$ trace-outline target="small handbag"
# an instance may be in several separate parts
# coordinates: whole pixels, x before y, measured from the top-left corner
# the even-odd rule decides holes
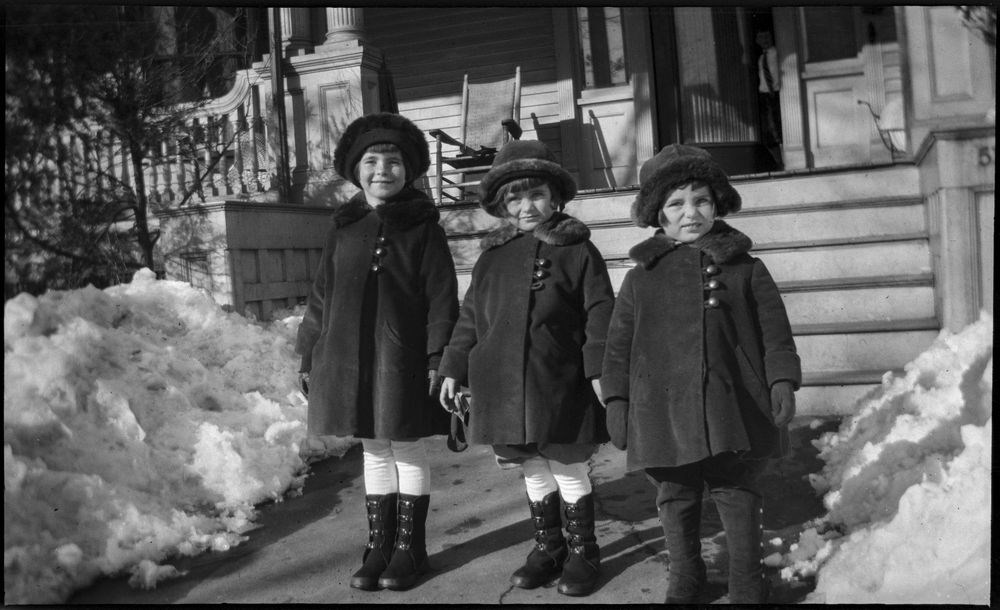
[[[468,448],[468,444],[466,435],[471,404],[471,394],[468,390],[463,388],[456,395],[454,399],[454,403],[457,408],[457,412],[453,411],[451,416],[450,427],[450,431],[447,440],[447,445],[450,450],[454,452],[462,452]]]

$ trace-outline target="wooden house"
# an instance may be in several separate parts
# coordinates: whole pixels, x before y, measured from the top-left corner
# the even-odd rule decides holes
[[[637,189],[637,167],[664,145],[677,142],[707,147],[724,164],[744,198],[744,209],[729,220],[755,240],[754,253],[765,261],[782,289],[806,373],[799,401],[805,413],[841,413],[877,384],[886,370],[897,370],[931,344],[941,329],[957,330],[992,309],[995,146],[995,48],[965,26],[955,6],[864,6],[789,7],[390,7],[281,9],[284,83],[292,189],[287,201],[276,201],[257,180],[274,158],[274,122],[269,120],[270,56],[239,75],[235,88],[206,111],[225,117],[259,117],[222,165],[212,193],[202,205],[161,213],[165,245],[175,244],[167,263],[168,276],[200,282],[223,302],[264,317],[303,298],[316,265],[330,210],[353,192],[332,170],[332,151],[342,127],[361,114],[381,109],[389,98],[424,130],[458,131],[463,79],[503,78],[519,68],[521,138],[545,140],[582,188],[567,210],[588,223],[618,285],[630,265],[627,250],[651,232],[632,225],[628,211]],[[496,223],[471,200],[441,204],[463,288],[478,254],[478,239]],[[758,100],[761,86],[757,33],[770,32],[778,55],[774,84],[780,109],[780,146],[770,145]],[[263,149],[252,161],[246,150]],[[434,191],[434,169],[426,186]]]

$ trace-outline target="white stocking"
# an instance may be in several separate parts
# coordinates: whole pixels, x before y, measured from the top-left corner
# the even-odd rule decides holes
[[[425,446],[421,438],[414,441],[392,441],[391,445],[399,478],[398,483],[400,493],[417,496],[430,495],[430,472],[429,461]]]
[[[364,470],[365,494],[370,495],[383,495],[398,492],[397,466],[389,441],[362,438]]]
[[[578,462],[570,464],[563,464],[554,460],[549,460],[549,467],[558,486],[563,501],[568,504],[574,504],[581,498],[593,492],[589,474],[588,462]]]
[[[522,466],[526,489],[529,501],[534,502],[540,501],[550,493],[558,490],[559,488],[551,470],[549,461],[543,457],[537,456],[525,460]]]

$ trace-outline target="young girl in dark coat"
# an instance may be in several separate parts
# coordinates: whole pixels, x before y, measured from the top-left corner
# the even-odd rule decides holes
[[[507,222],[481,240],[484,251],[476,263],[455,331],[441,361],[441,404],[451,411],[458,384],[469,384],[472,395],[468,442],[492,445],[499,464],[521,464],[537,541],[525,564],[512,575],[512,583],[521,588],[536,588],[559,576],[558,592],[578,597],[592,592],[599,573],[600,554],[594,531],[594,504],[587,462],[599,443],[607,441],[598,383],[606,330],[613,304],[613,291],[603,258],[590,240],[587,226],[560,210],[576,193],[575,182],[540,141],[514,141],[502,148],[481,184],[483,209]],[[561,494],[569,541],[562,535]]]
[[[363,190],[336,210],[297,339],[297,352],[302,356],[301,375],[309,397],[308,424],[309,434],[351,436],[362,439],[366,501],[370,531],[362,567],[351,577],[350,586],[368,591],[382,587],[396,590],[409,589],[428,568],[425,529],[430,493],[429,462],[421,437],[448,433],[448,422],[437,405],[437,366],[458,314],[457,287],[454,265],[437,210],[428,197],[410,185],[429,167],[429,152],[423,132],[403,116],[383,113],[361,117],[348,125],[334,152],[335,171]]]
[[[660,226],[654,236],[636,245],[629,254],[638,264],[623,279],[609,329],[601,382],[607,407],[607,423],[614,445],[627,451],[628,470],[643,469],[658,491],[656,500],[670,558],[667,603],[696,603],[706,579],[699,532],[703,488],[707,484],[726,531],[729,560],[729,602],[761,603],[765,596],[761,559],[762,501],[756,482],[769,456],[779,456],[787,444],[787,425],[795,411],[794,391],[801,382],[800,364],[786,312],[777,288],[762,261],[748,255],[752,240],[718,218],[741,209],[741,199],[718,164],[701,148],[672,144],[646,162],[640,170],[641,190],[633,205],[633,216],[639,227]]]

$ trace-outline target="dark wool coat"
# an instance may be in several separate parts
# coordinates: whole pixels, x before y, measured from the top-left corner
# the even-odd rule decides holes
[[[440,373],[468,384],[472,394],[468,439],[471,444],[600,443],[608,440],[602,408],[589,380],[600,375],[606,332],[613,305],[613,291],[602,255],[589,240],[590,231],[582,222],[559,211],[528,234],[519,233],[512,225],[505,225],[483,238],[484,251],[475,265],[458,324],[442,360]]]
[[[310,372],[308,428],[312,434],[400,440],[448,433],[448,418],[435,397],[428,397],[428,370],[436,368],[458,315],[457,284],[454,265],[443,229],[438,225],[439,213],[430,200],[414,189],[405,189],[397,197],[372,210],[361,192],[334,213],[334,225],[329,233],[297,339],[297,352],[303,357],[301,370]]]
[[[781,454],[787,446],[787,428],[777,429],[771,413],[770,386],[778,380],[789,380],[797,389],[801,380],[800,364],[787,315],[777,287],[763,263],[749,255],[751,240],[719,219],[710,232],[692,244],[675,243],[660,232],[635,246],[629,254],[639,264],[627,273],[617,299],[609,330],[601,381],[609,418],[626,417],[628,470],[685,465],[727,451],[749,450],[755,458]]]

